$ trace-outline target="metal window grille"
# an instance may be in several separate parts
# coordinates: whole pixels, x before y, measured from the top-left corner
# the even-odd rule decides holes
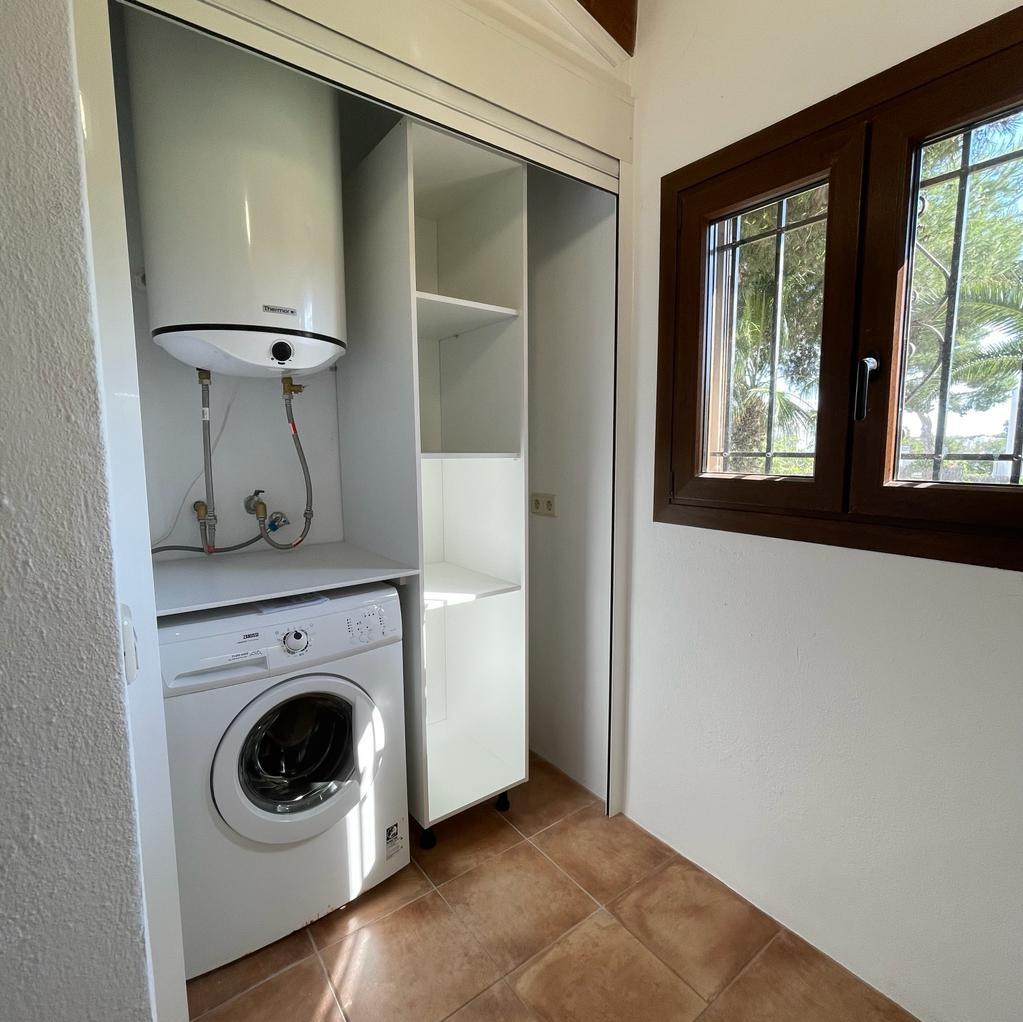
[[[815,459],[816,451],[780,451],[776,449],[777,405],[776,399],[783,328],[783,296],[786,238],[792,231],[827,220],[827,211],[812,215],[794,218],[790,216],[790,200],[798,195],[804,195],[826,184],[820,181],[759,207],[736,214],[711,226],[709,250],[709,285],[712,295],[724,276],[727,281],[727,299],[719,310],[722,317],[720,336],[725,349],[722,361],[727,368],[728,389],[724,394],[722,436],[726,446],[720,450],[707,449],[705,459],[720,458],[723,472],[733,471],[733,459],[754,457],[763,460],[766,475],[776,474],[775,461],[793,459]],[[732,450],[727,447],[731,434],[734,397],[735,361],[735,332],[737,327],[739,290],[739,255],[743,247],[772,238],[774,245],[774,289],[771,330],[771,353],[766,422],[766,448],[761,451]],[[774,207],[775,226],[742,237],[740,227],[743,217]]]
[[[971,178],[983,171],[1015,161],[1023,161],[1023,149],[1016,149],[989,159],[973,160],[975,131],[983,125],[978,125],[961,133],[959,167],[926,177],[922,176],[923,152],[932,142],[921,148],[917,158],[914,221],[912,225],[913,245],[911,255],[910,279],[918,245],[919,198],[924,188],[950,181],[956,181],[957,192],[950,262],[947,281],[946,305],[939,359],[936,369],[939,375],[937,409],[932,449],[927,453],[901,450],[901,428],[898,458],[900,465],[909,462],[930,462],[931,481],[941,481],[943,466],[956,463],[1007,463],[1010,467],[1008,482],[1019,485],[1023,463],[1023,359],[1021,361],[1012,423],[1010,419],[1011,451],[1000,453],[955,452],[946,450],[949,405],[960,305],[965,243],[968,223]],[[907,303],[903,332],[904,342],[908,338],[910,310]],[[905,380],[901,389],[903,407],[905,402]]]

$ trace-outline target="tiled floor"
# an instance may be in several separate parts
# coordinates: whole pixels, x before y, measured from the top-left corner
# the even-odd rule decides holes
[[[425,852],[413,840],[414,863],[352,904],[265,949],[188,983],[190,1015],[210,1022],[616,1022],[913,1022],[912,1017],[624,817],[606,819],[596,798],[539,758],[531,757],[531,782],[511,792],[511,811],[501,815],[490,806],[478,807],[436,827],[437,847]]]

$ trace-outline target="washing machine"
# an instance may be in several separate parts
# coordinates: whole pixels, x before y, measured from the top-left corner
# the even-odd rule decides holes
[[[405,866],[409,862],[401,627],[398,595],[393,587],[371,586],[165,618],[159,625],[186,971],[190,978],[243,956],[340,907]]]

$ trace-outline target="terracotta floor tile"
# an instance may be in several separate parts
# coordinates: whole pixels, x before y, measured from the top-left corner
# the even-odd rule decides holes
[[[263,981],[268,977],[313,954],[314,950],[304,929],[300,930],[276,942],[235,961],[190,980],[187,984],[187,996],[189,1017],[193,1019]]]
[[[309,930],[317,946],[322,948],[341,939],[362,926],[383,916],[432,890],[432,885],[417,866],[410,864],[405,868],[363,894],[354,901],[311,924]]]
[[[428,851],[419,847],[419,828],[415,826],[412,838],[414,859],[433,882],[439,885],[463,873],[521,841],[521,837],[489,803],[468,810],[437,825],[434,829],[437,840],[436,846]]]
[[[778,924],[705,872],[682,859],[672,859],[608,906],[609,910],[639,939],[708,1001],[716,996],[778,931]]]
[[[793,935],[783,931],[739,978],[708,1010],[701,1022],[871,1022],[915,1022],[913,1017],[830,959]]]
[[[294,966],[204,1016],[204,1022],[302,1022],[344,1022],[319,961],[314,958]]]
[[[511,807],[504,815],[510,823],[525,835],[530,836],[551,825],[580,808],[598,801],[597,797],[534,753],[530,753],[530,778],[527,783],[509,791]]]
[[[606,817],[601,806],[596,804],[574,814],[536,837],[535,843],[594,897],[602,905],[645,876],[674,854],[671,849],[623,816]]]
[[[450,1017],[449,1022],[538,1022],[537,1016],[522,1003],[504,982],[499,982]]]
[[[607,912],[600,911],[509,977],[511,985],[517,996],[549,1022],[692,1022],[706,1006],[701,999]]]
[[[544,948],[596,909],[596,903],[529,843],[523,843],[444,885],[441,891],[444,898],[474,934],[502,971],[507,973]]]
[[[322,951],[322,956],[349,1022],[439,1022],[497,981],[500,975],[495,965],[437,893],[431,893],[368,925]]]

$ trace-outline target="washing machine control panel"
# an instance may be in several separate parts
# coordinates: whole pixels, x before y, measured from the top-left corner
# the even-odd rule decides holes
[[[316,659],[331,655],[342,654],[388,640],[400,634],[400,618],[397,606],[370,604],[359,608],[334,615],[328,615],[304,622],[292,621],[275,629],[274,635],[281,649],[289,658],[311,656]]]
[[[317,594],[283,598],[258,604],[258,612],[241,613],[228,611],[224,621],[210,615],[169,620],[161,629],[161,654],[165,695],[182,695],[201,690],[245,683],[279,673],[301,671],[401,640],[402,624],[400,602],[393,590],[356,601],[347,592],[334,597]]]
[[[391,624],[388,619],[384,607],[377,605],[362,608],[346,615],[346,628],[347,636],[350,646],[359,646],[380,641],[393,634]]]

